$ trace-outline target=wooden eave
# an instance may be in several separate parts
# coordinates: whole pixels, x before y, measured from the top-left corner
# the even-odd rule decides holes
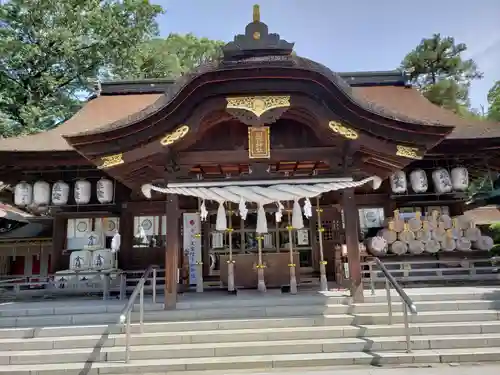
[[[412,159],[396,156],[399,146],[414,147],[422,157],[427,149],[440,142],[454,127],[403,122],[397,115],[387,116],[391,111],[380,114],[377,106],[359,105],[346,87],[341,87],[338,77],[330,79],[315,71],[285,67],[258,67],[251,69],[228,69],[206,72],[190,80],[174,95],[167,93],[159,98],[154,104],[130,118],[122,120],[93,132],[65,137],[68,143],[97,166],[102,165],[104,158],[114,154],[121,154],[123,164],[106,170],[110,175],[132,188],[133,181],[156,180],[163,176],[165,154],[169,152],[180,153],[201,138],[215,124],[229,120],[233,117],[226,111],[226,96],[258,94],[286,94],[291,96],[291,105],[282,117],[308,124],[319,138],[333,142],[337,136],[328,127],[329,121],[338,121],[356,130],[359,135],[357,143],[380,154],[373,157],[366,157],[365,167],[384,176],[410,163]],[[188,135],[174,145],[167,147],[161,145],[160,139],[182,124],[187,124],[190,129]]]
[[[0,151],[0,164],[4,167],[10,166],[19,167],[36,167],[40,168],[45,167],[70,166],[94,166],[91,162],[75,150],[68,151],[18,151],[12,152],[4,151]]]
[[[438,143],[453,130],[453,126],[438,126],[410,121],[402,114],[395,114],[390,111],[384,111],[375,104],[365,103],[361,105],[362,100],[348,94],[349,88],[340,85],[338,76],[336,82],[316,71],[286,67],[255,66],[236,69],[222,69],[207,72],[187,81],[179,91],[172,90],[161,97],[151,106],[133,116],[96,130],[64,137],[69,143],[87,157],[125,151],[137,145],[143,145],[150,140],[158,138],[182,123],[187,122],[190,113],[208,97],[218,96],[222,98],[229,95],[243,95],[263,93],[276,93],[287,94],[306,93],[314,98],[320,98],[332,111],[332,118],[346,122],[358,130],[388,140],[422,147],[426,149]]]

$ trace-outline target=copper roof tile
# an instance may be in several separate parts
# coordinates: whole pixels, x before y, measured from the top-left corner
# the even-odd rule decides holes
[[[353,90],[356,94],[362,96],[367,100],[376,102],[380,105],[397,112],[403,112],[406,116],[417,119],[423,120],[423,119],[444,125],[449,125],[456,127],[446,139],[458,139],[489,138],[500,137],[500,123],[475,119],[466,119],[459,116],[451,111],[433,104],[429,101],[417,90],[413,88],[407,88],[399,86],[374,86],[372,87],[354,87]]]
[[[478,208],[464,212],[464,215],[478,225],[484,225],[493,223],[500,222],[500,212],[499,207],[493,206],[487,206],[485,207]]]
[[[56,128],[44,132],[31,135],[0,139],[0,151],[68,151],[73,149],[62,136],[73,134],[89,130],[109,124],[143,109],[156,101],[162,94],[141,94],[139,95],[129,95],[101,96],[89,101],[71,118]]]

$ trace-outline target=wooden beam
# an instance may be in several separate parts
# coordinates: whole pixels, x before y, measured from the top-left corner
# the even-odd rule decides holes
[[[178,161],[179,165],[213,164],[249,164],[248,150],[225,150],[223,151],[193,151],[179,152]],[[267,162],[274,163],[288,161],[325,161],[334,156],[342,157],[342,151],[335,147],[316,147],[312,148],[275,149],[271,149],[271,157]]]
[[[364,301],[363,287],[362,282],[361,267],[359,245],[358,222],[359,217],[353,188],[343,190],[342,195],[342,206],[344,214],[345,230],[349,272],[351,297],[356,304]]]
[[[177,300],[177,289],[178,255],[180,247],[179,238],[179,232],[180,228],[179,221],[180,214],[179,207],[178,196],[173,194],[168,194],[166,204],[166,216],[167,236],[165,256],[165,309],[175,309]]]
[[[46,167],[67,166],[94,166],[91,162],[79,154],[75,151],[61,152],[54,151],[52,152],[9,152],[11,153],[0,152],[0,162],[2,165],[6,165],[18,167],[34,167],[39,168]]]

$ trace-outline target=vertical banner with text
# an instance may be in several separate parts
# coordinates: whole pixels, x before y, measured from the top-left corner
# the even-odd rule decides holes
[[[198,235],[201,233],[201,222],[199,213],[183,213],[183,243],[184,253],[187,257],[189,262],[189,284],[192,285],[197,284],[196,269],[197,271],[197,262],[202,262],[201,245],[201,236]]]

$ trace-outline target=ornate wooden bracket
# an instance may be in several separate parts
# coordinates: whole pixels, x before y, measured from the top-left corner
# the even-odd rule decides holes
[[[190,129],[188,125],[182,125],[178,127],[174,130],[175,131],[166,134],[160,141],[161,145],[166,146],[167,146],[171,145],[180,140],[186,136]]]
[[[420,160],[424,157],[423,156],[418,148],[404,146],[402,145],[396,145],[396,156],[398,156],[416,160]]]
[[[226,98],[227,102],[226,111],[242,122],[248,125],[256,126],[273,123],[279,119],[282,115],[290,106],[290,96],[252,96],[248,97],[230,97]]]
[[[180,167],[177,161],[177,154],[171,151],[170,151],[166,153],[165,166],[165,172],[168,174],[173,174],[180,171]]]
[[[331,131],[347,139],[353,140],[358,139],[359,135],[358,132],[338,122],[334,121],[330,121],[328,125]]]
[[[270,171],[270,167],[268,163],[251,163],[249,167],[249,176],[253,179],[269,178],[271,174]]]
[[[124,154],[120,153],[114,155],[104,156],[100,158],[102,162],[97,168],[100,169],[106,169],[114,167],[118,165],[124,164],[123,155]]]

